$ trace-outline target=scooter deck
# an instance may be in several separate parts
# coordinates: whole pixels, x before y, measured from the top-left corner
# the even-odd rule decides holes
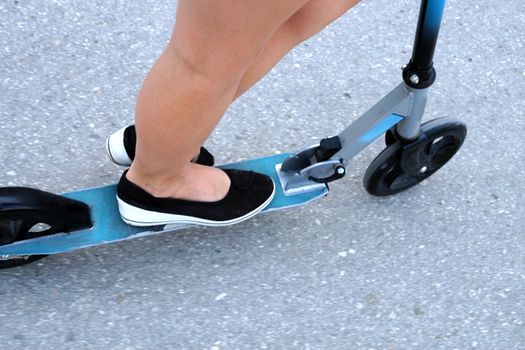
[[[64,194],[64,196],[87,203],[91,208],[93,227],[89,229],[67,233],[60,233],[42,237],[15,242],[11,244],[0,246],[0,256],[19,256],[45,254],[53,254],[72,251],[77,249],[115,242],[133,238],[166,232],[170,232],[192,226],[187,224],[154,226],[148,227],[134,227],[123,222],[119,214],[116,198],[116,184],[102,187],[87,189]],[[290,196],[284,194],[276,169],[277,165],[281,163],[292,154],[281,154],[272,156],[225,165],[220,168],[232,168],[244,170],[252,170],[272,177],[276,187],[275,199],[262,211],[267,212],[301,205],[324,196],[329,192],[327,186],[321,186],[314,191]]]

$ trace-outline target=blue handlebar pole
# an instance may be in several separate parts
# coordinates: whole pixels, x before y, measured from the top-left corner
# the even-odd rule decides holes
[[[432,65],[433,57],[445,6],[445,0],[423,0],[421,5],[417,29],[411,61],[417,70],[426,70],[431,69]]]
[[[435,71],[433,67],[433,58],[441,23],[445,5],[445,0],[422,0],[420,10],[416,33],[411,60],[404,70],[403,75],[404,81],[410,86],[417,89],[428,88],[435,81]],[[417,80],[409,79],[415,75],[419,78]]]

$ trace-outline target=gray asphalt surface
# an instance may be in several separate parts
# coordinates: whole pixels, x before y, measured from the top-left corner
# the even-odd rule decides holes
[[[353,160],[347,177],[333,184],[329,197],[304,207],[263,215],[230,228],[196,228],[48,257],[39,263],[0,272],[0,348],[9,349],[525,349],[525,170],[524,152],[525,38],[525,3],[519,0],[491,1],[448,1],[435,59],[438,78],[431,91],[426,120],[445,115],[460,118],[468,124],[469,135],[459,154],[445,167],[418,187],[390,198],[373,198],[361,186],[363,172],[384,146],[378,141]],[[132,1],[0,0],[0,185],[31,185],[56,193],[115,182],[122,171],[107,160],[103,140],[114,130],[133,121],[134,101],[142,79],[168,40],[176,6],[173,1],[136,0]],[[233,105],[207,144],[221,163],[298,149],[337,133],[401,81],[399,67],[409,59],[418,11],[418,1],[367,0],[316,37],[296,48],[258,85]]]

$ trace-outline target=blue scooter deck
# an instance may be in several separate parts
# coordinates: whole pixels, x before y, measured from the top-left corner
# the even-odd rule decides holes
[[[144,227],[136,227],[128,225],[121,220],[119,213],[116,198],[116,184],[102,187],[82,190],[64,194],[64,196],[87,203],[91,208],[93,227],[89,229],[67,233],[62,233],[16,242],[8,245],[0,246],[0,256],[19,256],[45,254],[53,254],[72,251],[77,249],[115,242],[132,238],[166,232],[170,232],[192,226],[187,224]],[[291,154],[281,154],[277,155],[225,165],[220,168],[232,168],[244,170],[252,170],[272,177],[276,187],[275,199],[262,211],[265,212],[297,206],[327,195],[329,189],[325,186],[311,192],[288,196],[284,194],[276,169],[276,165],[280,164]]]

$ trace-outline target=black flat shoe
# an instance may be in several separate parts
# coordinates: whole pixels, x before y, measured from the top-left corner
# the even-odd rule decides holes
[[[136,141],[136,132],[134,124],[129,126],[122,128],[108,137],[106,141],[106,151],[111,161],[118,165],[125,166],[129,166],[135,157]],[[210,166],[214,166],[214,157],[208,150],[201,146],[199,155],[195,163],[201,165]]]
[[[194,224],[210,226],[225,226],[241,222],[255,215],[267,206],[273,198],[275,193],[275,186],[273,180],[268,176],[250,171],[226,169],[225,172],[229,177],[231,181],[230,189],[224,198],[215,202],[203,202],[169,198],[161,198],[155,197],[131,182],[126,178],[127,170],[123,173],[117,188],[117,198],[121,217],[126,223],[136,226],[150,226],[170,224]]]

